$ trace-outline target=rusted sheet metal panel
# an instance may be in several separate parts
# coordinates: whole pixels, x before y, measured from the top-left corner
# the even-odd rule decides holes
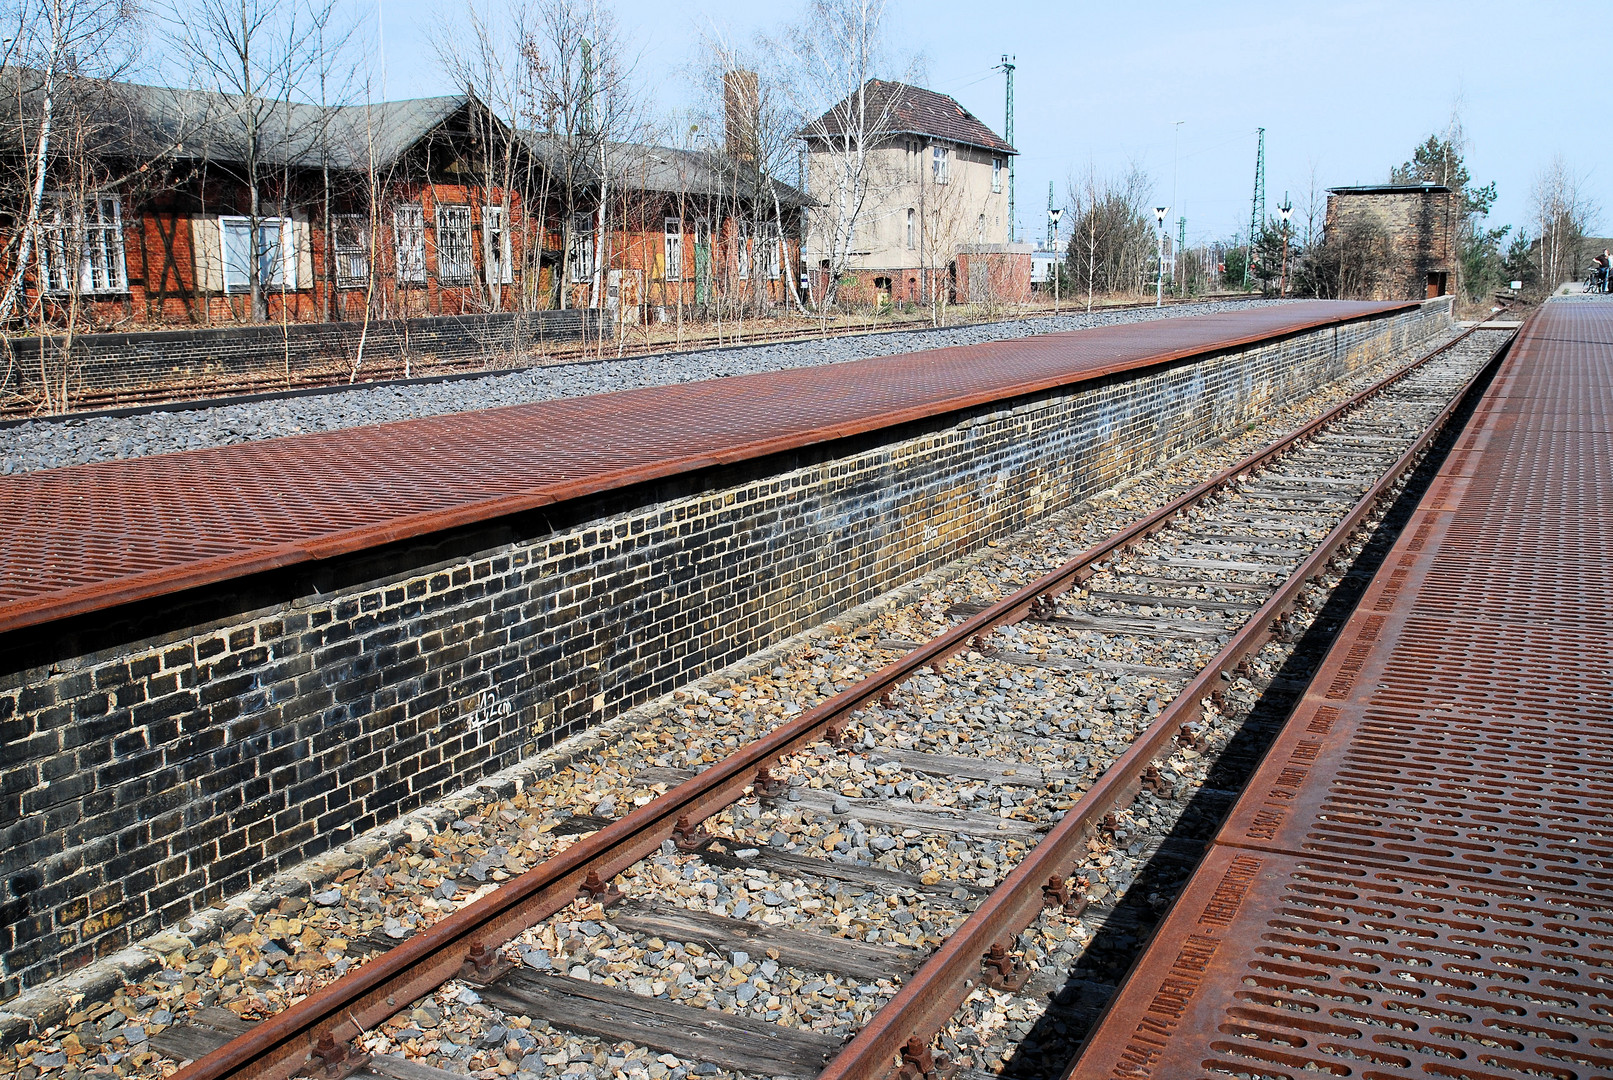
[[[0,541],[0,632],[278,567],[334,556],[709,466],[745,460],[1043,390],[1415,306],[1410,304],[1312,303],[1269,307],[1189,319],[1170,319],[765,374],[561,400],[42,472],[0,480],[8,527]]]
[[[1613,1077],[1613,631],[1613,304],[1553,303],[1529,323],[1463,436],[1190,883],[1073,1068],[1072,1077],[1294,1077],[1311,1074],[1383,1077]]]

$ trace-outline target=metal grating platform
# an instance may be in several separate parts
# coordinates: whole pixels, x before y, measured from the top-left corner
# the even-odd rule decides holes
[[[1071,1071],[1072,1077],[1279,1078],[1543,1077],[1564,1080],[1613,1077],[1613,452],[1613,307],[1551,303],[1528,324],[1463,436],[1180,899]]]
[[[530,404],[132,460],[74,467],[0,479],[8,526],[0,537],[0,631],[486,520],[630,484],[787,450],[1050,388],[1405,308],[1411,304],[1314,302],[1115,326],[841,364]]]

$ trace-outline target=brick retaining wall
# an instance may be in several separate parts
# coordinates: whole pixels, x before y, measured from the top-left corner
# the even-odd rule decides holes
[[[367,331],[361,323],[273,324],[151,332],[86,334],[75,338],[67,369],[69,402],[76,408],[119,401],[133,389],[192,388],[210,395],[253,389],[272,389],[345,380],[352,372],[361,337],[365,347],[358,377],[364,380],[418,376],[513,360],[551,343],[578,341],[583,335],[585,311],[574,310],[449,316],[371,322]],[[62,379],[61,338],[6,338],[7,355],[0,355],[0,400],[0,412],[16,412],[41,399],[41,352],[54,381]]]
[[[615,492],[416,541],[244,580],[0,638],[0,744],[0,999],[105,954],[372,827],[847,609],[1241,424],[1449,325],[1446,302],[1293,336],[1280,342],[1134,372],[834,443]]]

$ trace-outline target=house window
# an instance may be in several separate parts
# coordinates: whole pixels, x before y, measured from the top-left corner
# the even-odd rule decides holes
[[[572,282],[585,282],[591,280],[595,258],[594,254],[593,215],[589,213],[579,213],[574,215],[568,260],[570,268],[569,276]]]
[[[41,260],[46,292],[70,293],[76,285],[81,294],[121,293],[127,291],[124,239],[121,220],[121,200],[117,196],[95,195],[81,204],[59,194],[52,196],[41,223]]]
[[[751,240],[749,226],[741,224],[737,229],[736,235],[737,255],[737,269],[738,277],[742,280],[748,279],[751,271]]]
[[[510,284],[513,280],[511,244],[506,209],[502,206],[484,206],[482,216],[484,251],[484,264],[489,285]]]
[[[922,162],[923,144],[917,141],[908,140],[905,145],[906,149],[906,179],[910,182],[919,182],[922,178]]]
[[[338,286],[347,287],[363,286],[367,283],[370,267],[367,219],[361,215],[340,215],[333,218],[335,265],[336,278]]]
[[[906,212],[906,245],[909,250],[916,249],[916,211],[910,207]]]
[[[768,280],[776,280],[780,277],[781,251],[781,237],[776,225],[768,224],[761,228],[758,238],[758,257]]]
[[[1002,179],[1003,167],[1003,159],[999,158],[993,158],[992,185],[991,189],[993,193],[1001,193],[1003,189]]]
[[[935,146],[932,152],[932,177],[935,184],[941,185],[949,182],[950,172],[950,149],[940,146]]]
[[[978,215],[976,233],[976,243],[980,244],[984,244],[986,239],[986,231],[987,227],[985,214]]]
[[[680,218],[669,217],[664,219],[665,281],[681,281],[683,264],[683,238]]]
[[[474,274],[471,233],[471,208],[467,205],[439,205],[436,211],[437,278],[440,283],[465,283],[470,281]]]
[[[298,286],[296,279],[297,260],[292,222],[284,218],[258,218],[257,240],[254,252],[251,223],[247,217],[221,217],[220,225],[225,292],[249,292],[252,260],[257,257],[259,287],[295,290]]]
[[[396,207],[394,211],[394,238],[396,253],[396,279],[401,284],[424,284],[426,280],[425,247],[425,231],[422,205],[415,203],[406,203]]]

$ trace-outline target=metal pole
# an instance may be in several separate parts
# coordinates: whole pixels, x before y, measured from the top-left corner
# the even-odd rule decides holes
[[[1283,224],[1283,249],[1281,269],[1280,290],[1280,298],[1286,298],[1286,266],[1287,256],[1289,224],[1285,217]]]
[[[1163,285],[1163,227],[1162,222],[1156,227],[1157,239],[1157,262],[1156,285],[1156,307],[1162,307]]]

